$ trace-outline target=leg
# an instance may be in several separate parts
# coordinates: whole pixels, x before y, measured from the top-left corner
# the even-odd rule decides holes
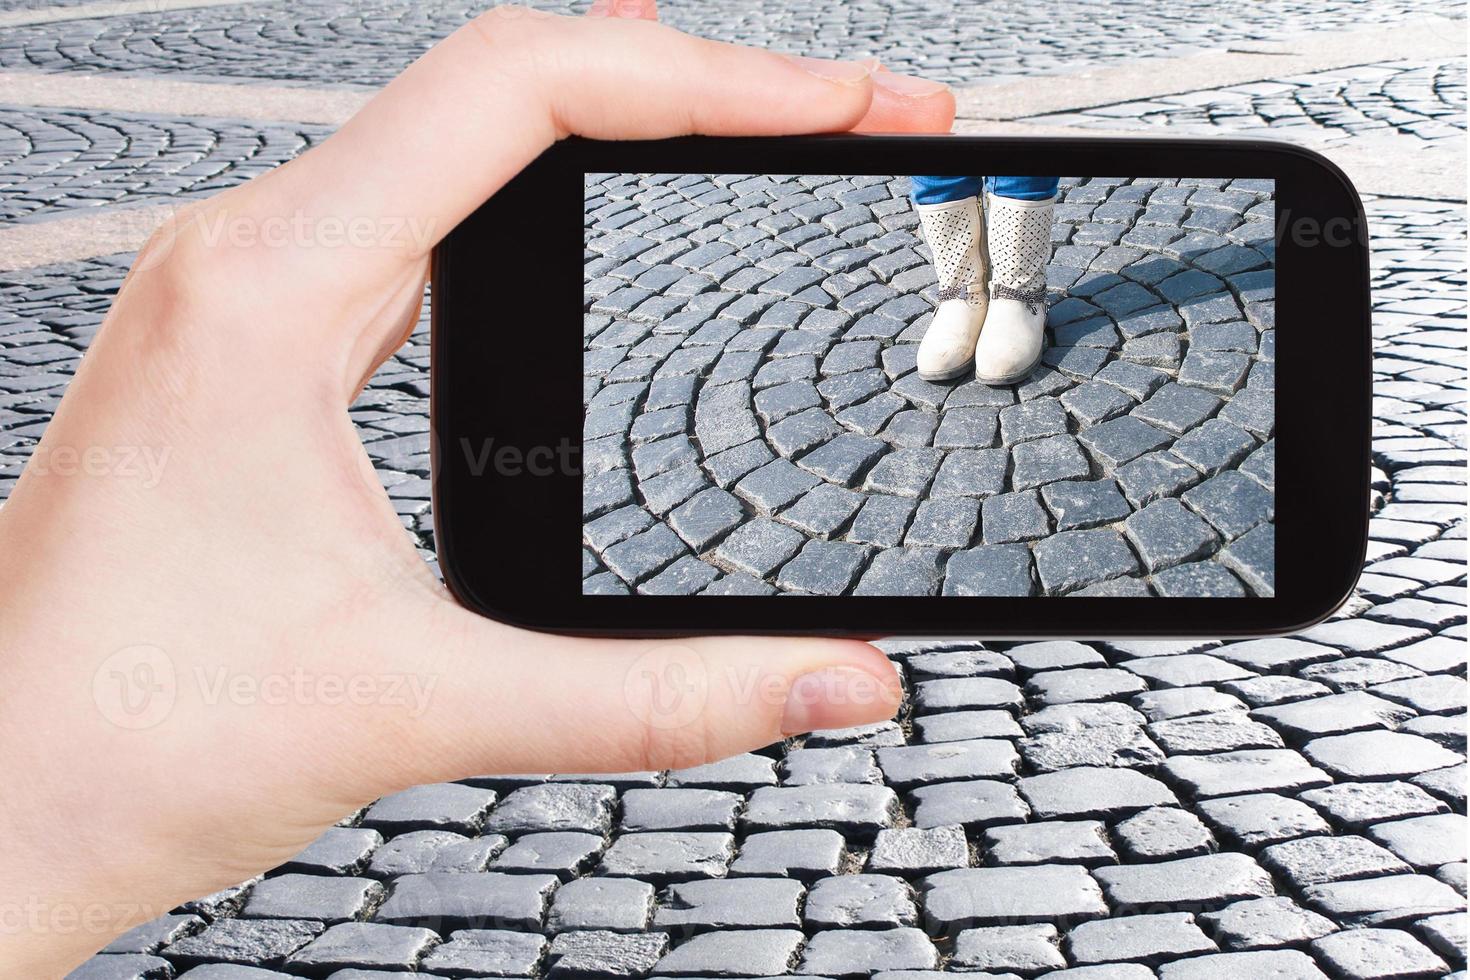
[[[981,178],[954,176],[916,176],[912,179],[914,200],[931,254],[939,287],[937,308],[917,351],[917,369],[921,378],[931,381],[947,380],[972,373],[975,349],[987,303],[985,288],[985,234],[978,196],[982,188]]]
[[[913,176],[911,178],[913,202],[917,205],[930,205],[950,203],[967,198],[978,198],[982,185],[982,179],[978,177],[950,176]]]
[[[989,384],[1011,384],[1025,379],[1039,362],[1044,344],[1046,268],[1051,252],[1051,226],[1058,181],[1057,177],[996,176],[987,179],[988,256],[991,272],[988,311],[976,349],[976,379]]]
[[[1050,200],[1057,192],[1059,177],[1007,176],[994,176],[986,179],[986,190],[995,196],[1017,200],[1034,201]]]

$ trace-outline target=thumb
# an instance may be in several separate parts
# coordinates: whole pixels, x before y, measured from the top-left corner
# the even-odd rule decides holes
[[[421,716],[411,727],[391,726],[400,758],[404,731],[412,732],[414,772],[403,773],[405,782],[452,779],[491,773],[618,772],[687,768],[765,746],[793,734],[874,723],[893,717],[902,699],[898,673],[883,653],[865,642],[838,639],[729,637],[663,640],[600,640],[533,633],[487,620],[445,601],[425,621],[398,620],[413,627],[413,638],[393,637],[383,650],[433,650],[417,669],[431,666],[438,680]]]

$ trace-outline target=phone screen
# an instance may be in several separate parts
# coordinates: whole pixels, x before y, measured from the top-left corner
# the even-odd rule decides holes
[[[1204,177],[587,173],[584,178],[583,593],[588,595],[1081,596],[1246,598],[1274,596],[1275,186],[1272,180]]]

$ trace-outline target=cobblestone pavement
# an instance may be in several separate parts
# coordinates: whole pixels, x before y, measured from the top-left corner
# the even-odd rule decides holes
[[[0,107],[0,222],[52,217],[72,209],[112,204],[141,204],[206,195],[245,181],[291,159],[328,134],[327,127],[299,125],[262,125],[196,117],[183,119],[150,115]]]
[[[1310,73],[1295,77],[1095,107],[1073,112],[1043,114],[1029,117],[1026,122],[1115,129],[1122,126],[1167,127],[1174,133],[1202,132],[1290,138],[1295,141],[1328,144],[1386,130],[1430,140],[1465,138],[1466,60],[1462,59],[1390,62]]]
[[[590,176],[587,191],[585,504],[585,592],[853,594],[1271,596],[1274,585],[1274,204],[1269,180],[1066,178],[1056,210],[1047,350],[1037,371],[1019,386],[926,383],[914,371],[917,343],[932,317],[935,280],[904,177]]]
[[[1337,618],[1296,638],[1228,643],[887,643],[910,692],[898,725],[816,735],[695,771],[594,777],[493,777],[412,790],[355,815],[272,876],[191,904],[115,943],[78,977],[157,977],[228,962],[310,977],[358,967],[417,967],[420,975],[598,977],[811,974],[836,978],[937,968],[1028,976],[1077,964],[1114,964],[1102,977],[1435,976],[1463,967],[1465,680],[1463,306],[1445,292],[1464,283],[1462,207],[1383,199],[1368,203],[1374,237],[1377,503],[1369,565],[1354,600]],[[129,256],[2,277],[0,481],[13,477],[119,281]],[[353,413],[408,528],[428,533],[423,333],[375,378]]]
[[[1330,621],[1296,638],[1237,642],[885,643],[909,691],[898,724],[810,736],[709,767],[677,773],[495,777],[415,789],[351,816],[296,860],[258,880],[194,902],[112,944],[76,977],[259,980],[273,976],[501,976],[582,980],[783,975],[928,980],[930,970],[1028,978],[1084,966],[1065,980],[1440,977],[1465,971],[1465,208],[1453,202],[1381,197],[1368,201],[1375,281],[1374,510],[1368,566],[1353,600]],[[883,50],[891,62],[959,81],[1129,58],[1359,23],[1393,25],[1429,4],[1179,4],[1148,18],[1133,5],[945,7],[937,23],[909,4],[767,4],[747,9],[665,2],[674,23],[820,53]],[[53,67],[356,84],[385,77],[464,14],[464,8],[266,3],[0,29],[0,63],[14,66],[47,49]],[[41,153],[10,136],[0,174],[61,196],[0,194],[8,234],[231,181],[320,137],[311,127],[111,113],[85,107],[0,110],[29,141],[63,129]],[[1215,132],[1251,128],[1340,148],[1392,132],[1413,147],[1462,141],[1463,65],[1443,60],[1381,65],[1343,70],[1214,91],[1068,114],[1058,125],[1154,126]],[[0,500],[7,496],[132,258],[123,254],[0,274]],[[353,417],[404,524],[428,557],[433,535],[428,503],[427,338],[421,327],[354,404]],[[1052,272],[1090,267],[1119,246],[1076,239],[1088,225],[1074,214],[1058,224],[1077,230]],[[1241,275],[1152,248],[1135,260],[1171,261],[1226,282]],[[1168,330],[1129,339],[1109,313],[1111,361]],[[1009,18],[1030,28],[1026,37],[992,29]]]
[[[1295,32],[1388,24],[1414,13],[1457,14],[1435,0],[1258,0],[1245,17],[1238,4],[1215,0],[1171,0],[1166,17],[1148,0],[1087,4],[1034,0],[978,4],[941,0],[787,0],[758,4],[717,4],[696,0],[667,0],[659,6],[663,20],[681,29],[714,38],[835,57],[879,56],[895,70],[911,69],[955,83],[1076,70],[1082,62],[1108,63],[1279,38]],[[458,0],[344,2],[340,0],[281,0],[272,2],[22,26],[0,31],[0,68],[32,68],[53,71],[172,73],[319,84],[381,84],[483,7]],[[535,0],[528,6],[560,12],[584,9],[587,4],[570,0]]]

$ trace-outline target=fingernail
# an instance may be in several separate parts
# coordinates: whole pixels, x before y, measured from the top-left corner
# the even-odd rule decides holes
[[[811,74],[828,81],[849,85],[855,85],[865,80],[875,72],[878,66],[877,59],[866,59],[857,62],[820,59],[802,56],[788,55],[788,59]]]
[[[850,727],[882,720],[890,715],[893,697],[887,684],[871,673],[853,668],[834,667],[798,676],[788,691],[781,724],[782,734],[791,735],[820,730]]]
[[[874,86],[904,98],[920,98],[929,97],[946,91],[948,86],[942,83],[913,76],[883,71],[874,75]]]

